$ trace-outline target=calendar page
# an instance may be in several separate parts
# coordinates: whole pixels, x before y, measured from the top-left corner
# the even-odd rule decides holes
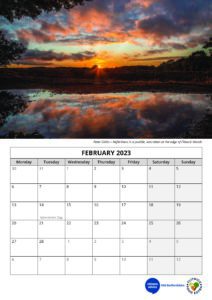
[[[169,299],[173,294],[184,299],[193,297],[203,299],[211,294],[208,283],[211,275],[210,263],[211,193],[211,157],[212,143],[208,140],[67,140],[12,141],[6,140],[1,143],[1,232],[2,236],[1,249],[1,273],[2,286],[1,293],[19,299],[46,297],[53,299],[64,298],[84,299],[85,297],[95,299],[121,298],[148,299],[152,298]]]

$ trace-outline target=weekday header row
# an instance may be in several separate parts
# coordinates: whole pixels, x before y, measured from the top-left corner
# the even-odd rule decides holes
[[[183,159],[130,159],[50,159],[11,159],[11,166],[202,166],[202,159],[191,159],[187,158]]]

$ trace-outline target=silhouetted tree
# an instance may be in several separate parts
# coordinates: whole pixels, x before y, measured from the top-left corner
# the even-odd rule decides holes
[[[72,8],[77,5],[81,5],[85,2],[91,0],[1,0],[0,3],[0,14],[12,22],[15,19],[19,19],[25,16],[31,17],[34,18],[41,14],[43,12],[58,11],[63,8],[68,9]]]
[[[25,110],[26,106],[27,106],[27,102],[19,96],[11,93],[9,92],[4,91],[0,92],[0,126],[2,126],[5,122],[9,115],[15,115]]]
[[[193,52],[191,55],[191,57],[202,57],[202,58],[207,56],[208,55],[204,52],[206,51],[195,51],[197,52]]]
[[[15,41],[9,40],[7,39],[3,33],[3,32],[0,31],[0,66],[5,66],[11,63],[11,62],[20,58],[22,54],[26,49],[22,44]]]
[[[212,37],[206,42],[205,43],[203,47],[204,49],[209,50],[210,55],[212,56]]]
[[[205,49],[212,48],[212,37],[206,42],[205,43],[203,47]]]

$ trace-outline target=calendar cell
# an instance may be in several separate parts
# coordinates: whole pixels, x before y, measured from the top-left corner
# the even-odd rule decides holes
[[[151,220],[174,220],[174,202],[149,202],[148,205],[148,218]]]
[[[95,257],[100,256],[112,256],[119,257],[119,253],[120,241],[119,239],[94,239],[93,242],[93,254]]]
[[[66,221],[66,238],[92,238],[92,221],[86,221],[73,220],[69,221]],[[63,233],[64,235],[64,232]]]
[[[151,202],[161,202],[159,201],[166,202],[171,202],[175,201],[174,196],[174,184],[148,184],[148,201]]]
[[[185,220],[183,219],[190,220],[201,220],[202,214],[202,203],[194,202],[186,203],[178,202],[175,204],[176,208],[175,209],[176,219],[180,219]]]
[[[64,202],[65,198],[65,191],[64,184],[39,184],[38,187],[38,198],[39,202]]]
[[[121,178],[121,183],[125,184],[126,183],[131,183],[135,184],[140,183],[147,183],[147,166],[123,166],[122,165],[120,174]]]
[[[21,239],[17,238],[15,239],[11,239],[11,256],[24,256],[28,257],[32,256],[36,257],[37,255],[37,239],[27,238],[29,239]]]
[[[71,184],[87,184],[92,183],[92,167],[90,166],[67,166],[66,169],[66,183]]]
[[[154,220],[149,220],[148,223],[148,237],[151,238],[172,238],[174,237],[175,225],[174,221],[168,221],[164,220],[160,221]]]
[[[11,205],[11,218],[14,220],[37,220],[37,203],[35,202],[27,203],[29,202],[12,202]]]
[[[193,166],[195,167],[189,166],[180,166],[176,167],[176,177],[175,182],[180,184],[181,183],[191,183],[200,184],[202,180],[202,170],[201,166]]]
[[[62,239],[52,239],[47,238],[49,239],[38,239],[38,256],[46,256],[44,257],[53,256],[64,256],[65,250],[64,240]]]
[[[91,184],[66,184],[66,188],[65,192],[66,202],[92,202],[92,189],[93,189]]]
[[[18,275],[33,275],[37,274],[37,257],[28,257],[24,256],[26,257],[11,257],[11,274]]]
[[[37,183],[37,167],[35,166],[12,166],[11,169],[11,183],[13,184],[17,183],[22,183],[26,184],[31,183],[29,184]]]
[[[104,166],[99,166],[99,165],[93,167],[93,183],[95,184],[102,183],[110,184],[115,183],[119,184],[119,166],[108,166],[110,165]]]
[[[124,221],[124,220],[120,222],[121,226],[121,238],[145,238],[147,233],[147,221],[128,221],[130,220]]]
[[[147,274],[147,258],[145,257],[122,257],[121,262],[121,274],[136,275],[142,275]]]
[[[97,220],[119,220],[119,212],[120,206],[119,202],[93,202],[93,218]]]
[[[66,239],[66,255],[70,257],[73,256],[73,257],[90,256],[91,258],[92,254],[92,250],[93,244],[92,246],[93,241],[90,237],[90,239],[80,239],[77,238],[73,239]]]
[[[91,220],[92,218],[92,202],[66,202],[66,220]]]
[[[200,275],[202,272],[202,261],[201,257],[176,257],[175,260],[176,275],[189,275],[193,274]]]
[[[64,171],[64,167],[62,166],[39,166],[38,169],[38,183],[40,184],[44,183],[49,184],[55,183],[53,184],[59,184],[64,183],[64,176],[65,178]]]
[[[65,222],[63,221],[38,221],[38,237],[42,239],[47,238],[64,238],[64,234]]]
[[[132,239],[121,239],[121,256],[126,257],[136,256],[141,257],[141,256],[146,257],[147,257],[147,239],[143,238],[143,239],[136,238],[138,239],[134,239],[130,238]]]
[[[159,183],[163,184],[163,183],[167,184],[174,183],[174,167],[172,166],[150,166],[152,167],[148,167],[148,183],[151,184],[159,184]]]
[[[106,274],[115,275],[119,274],[119,258],[117,257],[94,257],[93,260],[93,274],[99,275],[102,274]]]
[[[122,203],[123,202],[146,202],[147,200],[147,185],[145,184],[121,184],[120,194]]]
[[[64,220],[64,216],[65,204],[61,202],[39,202],[38,205],[38,219],[42,221],[59,221]]]
[[[176,256],[202,256],[202,239],[194,239],[188,238],[190,239],[176,239],[175,242],[176,246],[175,247]]]
[[[12,184],[11,187],[11,202],[37,202],[37,184]]]
[[[189,220],[184,221],[180,220],[182,221],[176,221],[175,230],[176,230],[175,235],[176,238],[201,238],[202,234],[202,221],[187,221]]]
[[[66,274],[75,275],[90,275],[92,274],[93,264],[93,258],[91,257],[67,257],[66,260]]]
[[[143,202],[136,202],[132,203],[126,202],[121,202],[121,218],[125,220],[146,220],[147,218],[147,203]]]
[[[148,274],[157,275],[155,274],[168,275],[174,275],[175,271],[174,270],[174,257],[149,257],[148,260]]]
[[[174,255],[174,249],[175,245],[174,243],[174,239],[148,239],[148,255],[151,256],[156,256],[173,257]]]
[[[93,187],[93,202],[119,202],[119,194],[120,188],[118,184],[94,184]]]
[[[94,239],[103,238],[119,238],[119,221],[108,221],[97,220],[93,221],[93,237]]]
[[[177,184],[175,190],[175,201],[178,202],[201,202],[202,200],[202,185],[200,184]]]
[[[11,237],[12,239],[17,238],[37,238],[37,234],[38,228],[37,220],[35,221],[16,221],[12,220],[11,223]]]
[[[65,261],[64,257],[39,257],[38,260],[38,273],[42,275],[61,275],[65,273]]]

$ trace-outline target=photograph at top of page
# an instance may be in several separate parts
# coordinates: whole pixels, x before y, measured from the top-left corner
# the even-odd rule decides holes
[[[135,139],[142,138],[212,138],[212,2],[208,0],[90,0],[59,0],[37,1],[10,0],[0,2],[0,139],[26,138],[37,139],[62,138],[78,139],[107,138],[130,138]]]

